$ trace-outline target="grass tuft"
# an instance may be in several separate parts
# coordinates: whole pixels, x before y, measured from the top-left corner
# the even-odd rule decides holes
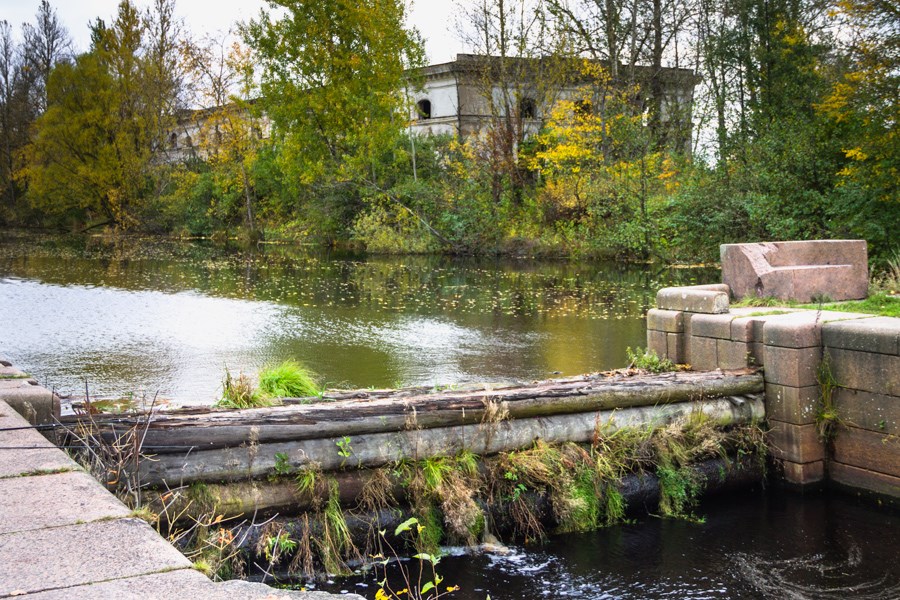
[[[241,372],[236,378],[231,373],[226,367],[222,385],[223,389],[222,396],[215,406],[223,408],[242,409],[269,406],[274,404],[271,400],[261,394],[254,386],[250,377]]]
[[[259,390],[265,396],[271,398],[302,398],[320,395],[321,391],[309,372],[304,367],[293,361],[285,361],[277,365],[265,367],[259,374]]]

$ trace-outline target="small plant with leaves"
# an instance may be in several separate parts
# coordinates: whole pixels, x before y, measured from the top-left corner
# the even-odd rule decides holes
[[[826,444],[832,443],[836,435],[836,427],[841,424],[841,419],[833,399],[834,390],[839,386],[831,368],[830,355],[826,352],[817,369],[817,379],[819,386],[819,401],[815,417],[815,421],[819,439]]]
[[[626,353],[630,367],[648,371],[654,373],[673,371],[677,370],[676,364],[666,358],[660,358],[653,350],[645,349],[639,347],[633,350],[628,346]]]
[[[376,600],[399,600],[408,598],[414,600],[437,600],[457,590],[459,586],[446,586],[443,582],[443,577],[439,575],[436,568],[440,560],[440,556],[432,553],[420,552],[412,557],[418,560],[418,575],[414,577],[410,572],[399,560],[400,556],[388,540],[385,530],[380,530],[379,535],[390,556],[379,554],[372,557],[377,561],[375,565],[376,576],[381,578],[378,582],[379,587],[375,595]],[[425,533],[426,526],[422,525],[417,518],[410,518],[398,525],[394,532],[394,537],[405,535],[412,538],[412,545],[419,546],[415,539]],[[389,581],[386,572],[387,564],[396,559],[401,576],[403,587],[396,590]]]

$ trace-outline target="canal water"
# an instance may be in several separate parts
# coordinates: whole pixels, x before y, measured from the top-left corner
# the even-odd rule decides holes
[[[0,351],[47,387],[83,397],[86,382],[92,395],[109,397],[133,395],[171,399],[183,405],[216,401],[224,371],[255,373],[264,365],[292,358],[309,367],[327,387],[377,387],[527,380],[624,367],[627,347],[645,346],[644,315],[660,285],[713,281],[716,272],[595,263],[429,257],[370,257],[291,246],[265,245],[243,249],[200,242],[181,243],[151,239],[122,241],[1,232],[0,249]]]
[[[448,599],[462,600],[525,600],[548,599],[610,600],[679,599],[885,600],[900,599],[900,515],[850,495],[825,491],[803,493],[762,489],[710,498],[697,511],[704,519],[699,523],[650,517],[590,533],[556,536],[544,545],[521,547],[511,546],[507,554],[467,553],[452,548],[436,567],[445,585],[460,586]],[[353,592],[373,600],[381,574],[370,573],[319,584],[318,589],[335,592]],[[397,590],[403,585],[396,564],[389,573]],[[415,577],[418,561],[405,561],[404,568]]]

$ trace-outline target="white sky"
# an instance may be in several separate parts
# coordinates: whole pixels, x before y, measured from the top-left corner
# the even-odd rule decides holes
[[[425,39],[429,64],[453,61],[457,52],[463,52],[462,44],[455,38],[455,15],[459,9],[453,0],[419,0],[414,3],[410,12],[410,23],[420,31]],[[211,33],[228,30],[234,22],[248,19],[256,15],[267,4],[262,0],[176,0],[176,10],[194,34]],[[115,14],[118,0],[50,0],[61,22],[66,26],[76,45],[76,50],[85,51],[89,44],[88,23],[99,17],[109,21]],[[23,22],[33,22],[40,0],[0,0],[0,19],[8,21],[18,33]],[[136,0],[137,5],[143,7],[148,4],[148,0]]]

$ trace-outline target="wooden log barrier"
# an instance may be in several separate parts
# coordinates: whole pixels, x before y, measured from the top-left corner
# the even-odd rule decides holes
[[[661,426],[698,410],[723,425],[744,423],[765,417],[762,393],[701,401],[541,416],[530,418],[507,418],[503,420],[425,429],[417,427],[416,418],[406,420],[407,429],[357,434],[346,433],[324,437],[272,442],[251,441],[236,447],[196,450],[180,453],[159,454],[140,463],[141,485],[175,487],[197,481],[218,482],[254,479],[274,473],[277,454],[286,457],[286,464],[295,469],[314,465],[324,471],[381,466],[405,460],[417,460],[432,456],[453,455],[465,449],[483,456],[530,447],[537,440],[553,443],[590,441],[599,427],[609,431],[624,427]]]
[[[752,369],[736,371],[682,372],[635,376],[620,371],[538,382],[526,385],[470,390],[430,392],[424,388],[393,390],[363,390],[330,393],[310,404],[299,404],[299,399],[285,399],[285,406],[239,410],[198,408],[167,412],[156,412],[148,419],[146,415],[99,415],[63,419],[64,424],[97,427],[110,439],[132,427],[141,428],[142,449],[150,454],[183,453],[186,449],[201,450],[235,447],[244,444],[259,444],[407,430],[411,428],[424,429],[482,423],[502,414],[511,420],[644,406],[652,406],[764,392],[763,376]]]

